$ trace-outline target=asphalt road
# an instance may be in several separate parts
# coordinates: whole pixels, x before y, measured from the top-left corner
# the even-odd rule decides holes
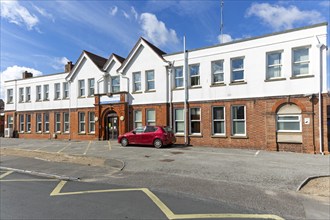
[[[153,191],[146,188],[128,188],[123,186],[111,184],[101,184],[71,181],[67,181],[24,174],[7,171],[2,170],[0,174],[1,202],[1,210],[0,219],[180,219],[184,218],[189,219],[225,219],[231,217],[231,219],[281,219],[274,215],[268,215],[264,213],[258,213],[254,210],[247,210],[242,207],[231,205],[213,200],[209,200],[194,198],[175,193],[175,194]]]

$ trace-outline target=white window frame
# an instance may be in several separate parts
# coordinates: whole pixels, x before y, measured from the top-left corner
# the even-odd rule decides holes
[[[134,115],[133,113],[134,119],[134,129],[136,129],[138,127],[142,127],[142,111],[140,110],[134,110]],[[137,119],[137,113],[140,113],[141,117],[140,119]]]
[[[301,114],[280,114],[276,115],[276,124],[277,132],[288,132],[292,133],[297,132],[302,132],[302,127]],[[287,123],[285,122],[293,123],[291,122],[299,123],[299,130],[279,130],[279,125],[277,124],[282,123]],[[296,117],[299,119],[295,120],[287,120],[279,119],[279,117]]]
[[[225,118],[226,120],[225,107],[223,106],[213,106],[212,109],[212,135],[220,135],[222,136],[226,134],[226,122]],[[222,108],[223,110],[223,119],[215,119],[214,116],[215,118],[214,113],[214,109],[217,108]],[[224,128],[223,133],[216,133],[215,130],[215,126],[214,126],[216,122],[220,122],[220,123],[222,122],[224,126],[223,126]]]
[[[70,116],[68,112],[64,112],[63,115],[63,132],[65,133],[69,133],[70,127]],[[68,120],[66,120],[66,115],[67,117]]]
[[[86,133],[86,125],[85,112],[79,112],[78,115],[79,118],[78,119],[79,133],[84,134],[82,133]]]
[[[133,92],[141,92],[142,90],[142,85],[141,80],[142,82],[141,76],[142,78],[141,72],[133,72]],[[134,76],[139,75],[140,75],[140,81],[136,81],[136,77]],[[137,90],[137,85],[141,86],[140,87],[140,88],[141,89]]]
[[[199,87],[201,85],[200,78],[200,65],[198,64],[193,64],[189,65],[189,72],[190,86],[193,87]],[[196,69],[198,70],[196,75],[192,75],[192,71],[193,73],[192,68],[194,67],[198,68]],[[197,78],[198,84],[192,85],[193,79],[194,79]]]
[[[8,128],[13,128],[14,123],[13,120],[13,116],[11,115],[9,115],[7,119],[8,124]]]
[[[68,82],[64,82],[63,85],[63,99],[65,99],[69,98],[69,83]]]
[[[31,100],[31,87],[26,87],[25,90],[25,100],[26,102],[30,102]]]
[[[22,133],[24,132],[25,125],[24,122],[24,114],[20,114],[19,117],[19,126],[20,124],[19,128],[19,132]]]
[[[42,131],[42,114],[41,113],[37,113],[36,116],[36,132],[41,133]]]
[[[231,131],[232,136],[246,136],[247,131],[246,130],[246,106],[244,105],[234,105],[232,106],[231,107],[231,127],[232,127]],[[244,119],[234,119],[234,108],[236,108],[237,107],[244,107]],[[234,123],[236,123],[237,122],[244,122],[244,132],[243,134],[235,133],[234,128]]]
[[[275,51],[267,52],[266,55],[266,79],[268,80],[280,78],[282,77],[282,55],[283,51],[282,50],[280,51]],[[269,59],[271,55],[276,55],[274,54],[279,54],[279,62],[280,63],[270,64],[270,59]],[[275,69],[278,68],[279,70],[280,75],[278,76],[270,75],[270,69]]]
[[[55,120],[54,119],[55,123],[55,131],[56,133],[60,133],[61,131],[61,113],[57,112],[54,114]]]
[[[42,99],[42,89],[41,85],[37,85],[36,88],[36,101],[41,101]]]
[[[22,87],[20,88],[19,89],[19,101],[20,103],[24,102],[24,88]]]
[[[49,99],[49,84],[45,84],[47,85],[43,85],[44,95],[43,99],[44,101],[48,101]]]
[[[95,79],[93,78],[89,78],[88,81],[88,95],[89,97],[93,97],[95,92]]]
[[[49,115],[50,117],[49,113],[44,113],[44,131],[45,133],[49,133],[50,132],[49,121]]]
[[[194,108],[189,108],[189,130],[191,135],[200,135],[201,133],[201,108],[199,107],[192,107]],[[199,132],[192,132],[192,123],[196,123],[194,122],[199,122],[199,126],[200,130]],[[195,109],[199,109],[199,119],[192,119],[192,110]]]
[[[31,114],[26,114],[26,132],[30,133],[31,131]]]
[[[305,76],[310,74],[310,46],[304,46],[302,47],[292,48],[292,76],[295,77]],[[293,60],[295,59],[295,52],[300,51],[298,50],[303,50],[306,49],[308,50],[308,58],[307,60],[297,61]],[[307,63],[308,68],[308,72],[304,74],[295,74],[294,72],[295,66],[299,66],[306,65]]]
[[[155,89],[155,71],[153,70],[149,70],[145,71],[146,87],[146,91],[154,91]],[[152,74],[152,79],[148,79],[148,74]],[[153,88],[150,88],[150,87],[149,83],[153,83]]]
[[[95,112],[91,112],[87,113],[90,115],[88,115],[89,121],[89,133],[94,134],[95,132]],[[92,119],[94,120],[91,120]]]
[[[56,100],[60,99],[61,96],[60,95],[61,90],[60,87],[60,83],[55,83],[54,86],[54,99]]]
[[[83,78],[82,80],[78,80],[78,97],[85,97],[85,81]]]
[[[7,103],[13,103],[13,89],[7,89]]]
[[[211,70],[212,84],[219,84],[224,83],[224,60],[214,60],[216,61],[211,61]],[[215,65],[217,64],[219,66],[222,66],[222,70],[215,70]],[[222,74],[222,80],[216,81],[215,79],[216,77],[214,76],[219,75],[221,76],[219,77],[220,79]],[[219,64],[220,62],[220,65]]]
[[[244,64],[245,57],[234,57],[236,58],[231,58],[231,82],[240,82],[244,81],[245,77]],[[243,65],[241,67],[237,68],[236,69],[233,65],[234,61],[236,61],[237,60],[242,60]],[[242,71],[243,73],[243,77],[239,79],[234,79],[234,77],[235,73],[239,72]]]
[[[155,126],[156,124],[156,113],[155,109],[147,109],[146,112],[146,125]],[[149,116],[149,112],[153,112],[153,119],[150,119]]]
[[[185,118],[184,109],[182,108],[175,108],[174,111],[174,132],[177,134],[184,134],[185,128],[185,122],[184,124]],[[178,128],[177,127],[179,126],[176,126],[180,123],[181,124],[182,122],[183,126],[183,131],[178,132]],[[182,111],[182,120],[178,119],[177,110]]]
[[[120,92],[120,76],[113,76],[115,77],[111,77],[111,92],[117,93],[115,92]],[[116,84],[115,85],[116,79],[118,79],[117,81],[119,82]]]
[[[177,66],[179,67],[174,67],[174,87],[177,88],[183,88],[184,86],[184,77],[183,66]],[[179,76],[176,75],[177,71],[178,70],[182,71],[181,72],[181,75]],[[183,84],[180,86],[178,86],[177,81],[181,83],[179,84]]]

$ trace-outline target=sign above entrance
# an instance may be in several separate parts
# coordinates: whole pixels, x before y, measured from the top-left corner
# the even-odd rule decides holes
[[[119,94],[117,95],[112,95],[111,97],[107,96],[101,96],[100,99],[100,104],[107,104],[116,103],[120,102],[120,96]]]

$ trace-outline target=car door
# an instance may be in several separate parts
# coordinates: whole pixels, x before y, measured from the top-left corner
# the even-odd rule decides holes
[[[141,144],[148,145],[152,145],[153,143],[154,135],[154,131],[156,130],[154,126],[146,126],[145,130],[144,131],[142,135],[141,133]]]
[[[132,133],[129,138],[129,143],[134,144],[141,144],[141,140],[144,129],[143,127],[137,127],[136,129],[132,131]]]

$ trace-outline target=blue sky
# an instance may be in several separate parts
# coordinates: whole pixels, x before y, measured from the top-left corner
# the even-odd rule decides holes
[[[188,0],[184,1],[164,0],[135,1],[59,0],[28,1],[0,0],[1,4],[1,69],[1,88],[3,81],[21,77],[22,71],[28,70],[37,75],[63,72],[65,63],[69,60],[76,62],[83,49],[107,58],[112,53],[126,57],[141,35],[167,53],[177,52],[183,49],[182,40],[185,34],[187,42],[187,49],[203,47],[220,43],[220,0]],[[303,0],[271,1],[251,0],[224,0],[224,8],[223,15],[224,25],[222,38],[224,42],[257,36],[293,28],[300,27],[322,22],[329,22],[330,0],[311,1]]]

